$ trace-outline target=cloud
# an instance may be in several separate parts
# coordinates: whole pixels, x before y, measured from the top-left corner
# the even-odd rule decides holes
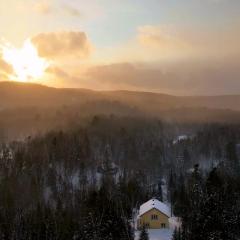
[[[0,70],[3,72],[8,73],[8,74],[13,72],[12,66],[7,63],[2,59],[0,59]]]
[[[138,28],[136,37],[129,43],[107,49],[103,49],[91,58],[89,62],[80,63],[74,59],[65,65],[60,61],[55,61],[58,67],[53,66],[47,70],[50,78],[61,83],[61,86],[71,86],[106,90],[115,89],[122,89],[159,92],[180,95],[192,95],[235,94],[239,93],[240,87],[240,75],[239,71],[240,65],[240,32],[235,25],[227,28],[201,31],[199,30],[178,28],[173,26],[155,26],[147,25]],[[84,32],[58,32],[41,34],[31,39],[39,51],[40,55],[51,59],[64,58],[70,56],[76,57],[77,56],[84,57],[88,56],[91,46]],[[102,59],[107,59],[107,64],[103,64]],[[109,61],[108,56],[114,56]],[[84,73],[83,67],[88,68]]]
[[[46,58],[52,59],[64,57],[82,57],[80,58],[88,57],[90,53],[92,48],[90,43],[85,33],[83,32],[66,31],[62,31],[62,32],[41,33],[31,39],[32,43],[35,45],[38,50],[40,56]]]
[[[82,17],[82,15],[78,8],[75,7],[68,4],[63,4],[61,5],[57,4],[50,0],[42,0],[34,4],[34,10],[38,13],[43,15],[56,14],[66,14],[73,17]]]
[[[213,61],[207,61],[199,62],[187,61],[185,62],[177,63],[160,64],[134,63],[126,62],[111,64],[91,66],[84,70],[80,67],[70,70],[68,68],[61,66],[51,66],[47,71],[49,78],[55,85],[67,87],[77,87],[101,90],[117,90],[121,89],[130,90],[145,91],[158,92],[176,95],[208,95],[231,94],[239,94],[240,84],[240,75],[239,71],[240,65],[240,61],[235,62]]]
[[[0,81],[10,80],[9,79],[9,75],[13,74],[13,70],[12,66],[7,63],[2,57],[1,51],[0,53]]]
[[[87,73],[88,77],[92,80],[101,82],[103,88],[116,89],[144,90],[151,91],[156,91],[165,92],[170,90],[174,87],[173,85],[177,85],[178,83],[169,80],[173,78],[172,73],[165,73],[161,68],[157,67],[150,67],[145,64],[135,64],[125,62],[127,63],[120,63],[98,66],[96,66],[89,69]],[[175,86],[175,87],[179,88],[181,86]]]
[[[137,35],[136,37],[137,43],[142,50],[140,51],[148,51],[152,54],[157,55],[160,57],[174,57],[172,58],[181,57],[188,57],[194,55],[194,48],[193,44],[184,34],[184,32],[171,25],[163,25],[159,26],[151,25],[146,25],[138,27],[137,31]]]
[[[149,51],[155,48],[156,55],[165,56],[163,55],[176,57],[180,56],[184,57],[205,58],[216,58],[231,57],[235,55],[240,55],[240,44],[239,46],[240,37],[239,24],[236,24],[224,26],[220,29],[212,29],[204,28],[204,32],[200,29],[184,28],[180,26],[164,25],[157,26],[155,25],[150,25],[140,26],[137,30],[137,42],[145,51]]]
[[[91,82],[94,87],[97,83],[100,89],[126,89],[133,90],[150,91],[181,95],[194,95],[231,94],[235,94],[239,93],[240,85],[240,74],[238,70],[240,66],[240,61],[236,62],[212,62],[208,61],[200,62],[195,62],[187,61],[185,62],[165,65],[161,65],[122,63],[98,66],[90,68],[87,74],[90,84]]]
[[[102,63],[133,62],[177,62],[189,60],[197,61],[219,60],[223,59],[227,60],[240,57],[240,23],[236,22],[231,25],[229,24],[212,28],[212,26],[200,26],[196,28],[189,24],[188,26],[168,25],[145,25],[137,27],[134,37],[125,42],[107,47],[96,49],[95,54],[98,58],[97,60]]]
[[[68,82],[70,81],[68,80],[72,80],[72,77],[68,73],[64,71],[60,68],[56,66],[50,66],[46,71],[47,73],[52,75],[56,77],[57,78],[62,79]]]
[[[52,13],[54,9],[53,8],[51,4],[49,3],[51,2],[41,1],[39,2],[37,2],[34,6],[34,10],[39,13],[45,15]]]
[[[78,11],[80,10],[76,8],[69,5],[64,5],[62,8],[64,12],[70,15],[70,16],[77,17],[82,17],[82,15],[80,11]]]
[[[6,75],[11,74],[13,73],[13,69],[12,66],[7,63],[2,57],[1,52],[0,55],[0,71],[1,73]]]
[[[61,87],[67,87],[71,86],[71,88],[75,87],[77,88],[81,87],[82,88],[93,88],[95,87],[91,85],[93,84],[84,76],[83,72],[79,71],[75,72],[67,71],[70,70],[59,66],[53,65],[54,66],[50,66],[46,71],[46,75],[48,84],[49,84],[56,87],[56,86]]]
[[[169,47],[180,48],[184,47],[188,44],[186,40],[180,38],[179,34],[174,27],[170,26],[162,26],[146,25],[144,26],[140,26],[138,29],[138,33],[137,38],[139,42],[143,45],[153,46],[167,48]]]

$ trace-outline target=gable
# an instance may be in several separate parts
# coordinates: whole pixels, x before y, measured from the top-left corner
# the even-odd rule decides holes
[[[153,208],[149,210],[141,215],[138,216],[140,217],[154,214],[159,216],[160,217],[169,219],[168,218],[170,217],[156,208]]]
[[[156,209],[160,212],[167,216],[168,217],[170,217],[171,216],[169,207],[165,204],[156,199],[152,199],[148,201],[140,206],[139,215],[140,216],[149,211],[152,209]]]

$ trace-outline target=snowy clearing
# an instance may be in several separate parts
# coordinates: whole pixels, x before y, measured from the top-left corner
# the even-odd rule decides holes
[[[170,240],[172,239],[173,231],[174,230],[168,229],[150,229],[148,230],[149,236],[149,240]],[[140,231],[136,231],[135,234],[135,240],[138,240],[139,238]]]
[[[175,228],[179,228],[181,226],[181,222],[180,218],[174,217],[170,217],[169,220],[170,228],[168,229],[148,229],[149,236],[149,240],[172,240],[172,236]],[[140,231],[135,231],[135,240],[138,240],[139,238]]]

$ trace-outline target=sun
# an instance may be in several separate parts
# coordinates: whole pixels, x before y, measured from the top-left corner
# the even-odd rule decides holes
[[[14,73],[8,77],[12,80],[22,82],[26,82],[39,80],[44,74],[45,71],[49,65],[48,61],[46,59],[39,57],[37,49],[34,47],[30,40],[26,40],[22,48],[19,49],[8,45],[3,47],[3,58],[6,62],[12,66]]]

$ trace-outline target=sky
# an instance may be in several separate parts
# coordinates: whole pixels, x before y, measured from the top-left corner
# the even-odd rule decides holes
[[[121,89],[159,92],[178,95],[207,95],[240,94],[240,14],[240,0],[87,0],[0,0],[0,79],[4,81],[8,80],[38,82],[51,86],[89,88],[99,90],[110,90]]]

